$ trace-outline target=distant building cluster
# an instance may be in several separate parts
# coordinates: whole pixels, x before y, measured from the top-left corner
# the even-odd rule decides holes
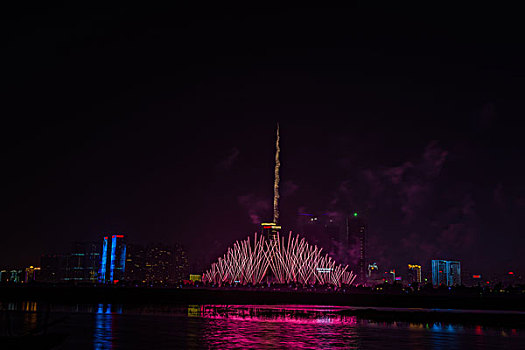
[[[112,284],[118,284],[156,286],[180,284],[184,281],[189,281],[189,265],[186,251],[180,245],[150,244],[145,246],[127,243],[125,235],[106,235],[98,242],[73,242],[71,252],[67,254],[45,254],[41,256],[40,267],[31,266],[24,269],[12,269],[0,270],[0,282],[7,283],[29,283],[34,281],[51,283]]]
[[[479,273],[463,271],[460,261],[440,260],[436,259],[428,261],[427,265],[422,262],[412,262],[402,267],[380,266],[373,259],[373,252],[368,251],[368,227],[366,217],[366,212],[353,211],[345,215],[328,213],[319,215],[304,213],[299,214],[297,222],[299,231],[303,233],[309,240],[321,247],[326,251],[337,252],[337,257],[350,265],[357,275],[356,285],[374,286],[385,283],[395,283],[407,286],[420,286],[431,283],[434,287],[464,285],[468,286],[493,285],[500,283],[505,286],[523,283],[522,278],[512,271],[486,276]]]

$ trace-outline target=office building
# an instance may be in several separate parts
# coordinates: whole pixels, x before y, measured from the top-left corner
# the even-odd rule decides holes
[[[367,277],[367,267],[366,262],[367,258],[366,243],[366,226],[364,218],[357,212],[355,212],[348,216],[347,217],[347,224],[346,222],[347,229],[346,231],[347,241],[349,245],[358,244],[359,246],[359,256],[357,269],[358,273],[358,282],[363,284],[366,283]]]
[[[67,255],[50,254],[46,254],[41,256],[40,261],[40,265],[41,269],[39,279],[39,281],[52,283],[56,283],[64,280],[66,273],[68,259]]]
[[[131,244],[128,247],[126,257],[126,267],[125,280],[136,284],[161,285],[166,285],[179,283],[183,280],[188,279],[189,271],[188,259],[185,250],[179,245],[151,244],[147,246]]]
[[[23,270],[17,270],[13,269],[8,272],[8,282],[13,283],[21,283],[23,280]]]
[[[39,267],[30,266],[25,269],[24,279],[24,283],[27,283],[36,281],[41,270],[41,268]]]
[[[432,282],[434,286],[446,285],[447,286],[461,285],[461,273],[460,262],[458,261],[436,260],[432,260]]]
[[[0,273],[0,283],[3,283],[8,282],[9,277],[8,272],[7,270],[1,270]]]
[[[93,242],[74,242],[72,248],[72,252],[67,255],[65,275],[62,280],[66,281],[94,283],[98,281],[98,275],[100,268],[101,259],[100,258],[100,244]]]
[[[420,265],[414,264],[408,264],[407,280],[409,284],[416,283],[422,283],[421,267]]]
[[[126,244],[124,239],[124,235],[113,235],[109,236],[105,236],[103,239],[100,267],[98,277],[99,283],[117,283],[124,278],[126,259]]]

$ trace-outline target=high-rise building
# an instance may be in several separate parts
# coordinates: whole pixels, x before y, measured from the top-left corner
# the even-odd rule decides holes
[[[125,271],[126,257],[126,244],[124,240],[124,235],[113,235],[111,236],[105,236],[103,240],[100,267],[98,279],[102,283],[116,283],[123,279]]]
[[[30,266],[25,269],[24,279],[24,283],[27,283],[32,282],[37,280],[37,277],[41,270],[41,268],[39,267]]]
[[[9,275],[8,282],[15,283],[19,283],[23,280],[22,278],[23,272],[22,270],[18,270],[14,269],[10,271],[9,270]]]
[[[384,278],[382,272],[381,274],[378,266],[376,262],[375,262],[368,264],[367,275],[367,285],[373,286],[374,285],[379,284],[384,282]]]
[[[187,253],[181,244],[176,244],[173,249],[174,273],[173,282],[178,283],[183,280],[188,279],[189,273],[189,265]]]
[[[344,224],[343,226],[344,220],[340,220],[337,216],[326,215],[323,223],[324,227],[325,234],[330,241],[336,244],[342,243],[343,237],[342,233],[344,232]]]
[[[98,275],[100,268],[101,259],[100,258],[100,245],[94,242],[73,242],[72,252],[67,256],[66,263],[66,268],[64,281],[83,282],[89,282],[94,283],[98,281]]]
[[[361,283],[366,283],[367,268],[366,261],[367,257],[366,246],[366,225],[364,220],[358,212],[355,212],[348,216],[347,217],[347,241],[350,246],[356,243],[359,245],[358,274],[358,281]]]
[[[458,261],[436,260],[432,260],[432,282],[434,286],[444,285],[448,286],[461,285],[461,273],[460,262]]]
[[[6,270],[1,270],[0,273],[0,283],[3,283],[8,282],[9,278],[8,271]]]
[[[152,244],[147,246],[135,245],[128,245],[126,256],[126,267],[125,280],[131,282],[139,284],[149,284],[164,285],[178,283],[185,279],[188,279],[189,271],[188,261],[185,250],[179,245]]]
[[[368,272],[367,277],[370,278],[375,274],[378,274],[379,268],[378,270],[377,262],[376,264],[375,262],[368,265]]]
[[[67,264],[68,260],[68,256],[64,255],[52,254],[41,255],[40,264],[41,270],[40,272],[39,281],[45,282],[56,283],[64,280],[66,273]]]
[[[422,283],[421,267],[420,265],[414,264],[408,264],[408,268],[407,279],[409,283]]]

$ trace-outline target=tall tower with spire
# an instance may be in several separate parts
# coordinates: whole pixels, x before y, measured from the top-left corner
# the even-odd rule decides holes
[[[265,233],[268,238],[275,238],[277,233],[282,227],[278,225],[279,219],[279,200],[280,196],[279,192],[280,172],[280,140],[279,125],[277,122],[276,141],[275,166],[274,173],[274,187],[273,210],[273,221],[270,223],[262,223],[263,233]]]
[[[279,219],[279,199],[280,197],[279,192],[279,186],[280,176],[279,178],[280,162],[279,156],[280,154],[280,147],[279,143],[280,141],[279,128],[279,124],[277,124],[276,145],[275,164],[274,177],[274,189],[273,212],[273,221],[277,226]]]

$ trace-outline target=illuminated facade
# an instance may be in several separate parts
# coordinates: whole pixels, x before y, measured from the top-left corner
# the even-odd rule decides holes
[[[99,274],[99,283],[117,283],[124,278],[126,259],[126,245],[123,235],[113,235],[111,236],[105,236],[103,240]]]
[[[0,282],[5,283],[19,283],[24,282],[24,278],[25,274],[24,275],[24,270],[4,270],[0,271]]]
[[[459,261],[433,260],[432,261],[432,282],[434,286],[446,285],[447,286],[461,285],[461,270]]]
[[[25,269],[24,282],[27,283],[32,282],[37,280],[37,277],[39,273],[41,270],[41,268],[39,267],[30,266]]]
[[[371,278],[373,275],[378,273],[378,268],[377,263],[374,262],[374,263],[368,265],[368,278]]]
[[[136,284],[161,285],[165,285],[179,283],[188,278],[189,272],[189,266],[186,251],[178,244],[173,245],[153,244],[146,246],[131,244],[127,246],[126,261],[126,267],[125,280]]]
[[[407,278],[409,283],[420,283],[422,282],[421,271],[421,267],[420,265],[412,264],[408,264],[408,275],[407,273],[408,278]]]
[[[95,242],[73,242],[72,252],[66,256],[66,261],[65,274],[63,278],[64,281],[73,282],[83,282],[94,283],[98,281],[98,272],[99,274],[101,260],[100,255],[100,246]]]
[[[374,262],[369,264],[368,265],[367,284],[371,286],[382,283],[384,282],[384,278],[382,273],[381,275],[378,265]]]
[[[8,282],[9,278],[9,276],[7,270],[1,270],[0,273],[0,283],[3,283]]]
[[[202,275],[194,274],[190,274],[189,280],[193,282],[202,282]]]
[[[309,245],[304,238],[300,239],[298,235],[293,238],[291,232],[287,241],[278,234],[274,240],[265,239],[264,235],[258,237],[257,233],[252,244],[249,237],[245,240],[235,242],[233,246],[229,248],[226,254],[216,262],[212,264],[211,268],[202,275],[203,282],[212,283],[218,285],[238,283],[242,285],[250,284],[255,285],[263,282],[266,277],[270,276],[275,282],[280,283],[320,284],[324,285],[329,284],[337,286],[353,283],[355,276],[351,271],[347,271],[348,266],[337,265],[328,254],[322,255],[322,249]]]
[[[19,283],[23,280],[22,279],[21,280],[22,270],[13,270],[9,271],[9,277],[8,281],[12,283]]]
[[[281,226],[277,225],[277,224],[273,222],[271,223],[261,223],[262,233],[266,238],[272,240],[276,238],[278,233],[281,229]]]

